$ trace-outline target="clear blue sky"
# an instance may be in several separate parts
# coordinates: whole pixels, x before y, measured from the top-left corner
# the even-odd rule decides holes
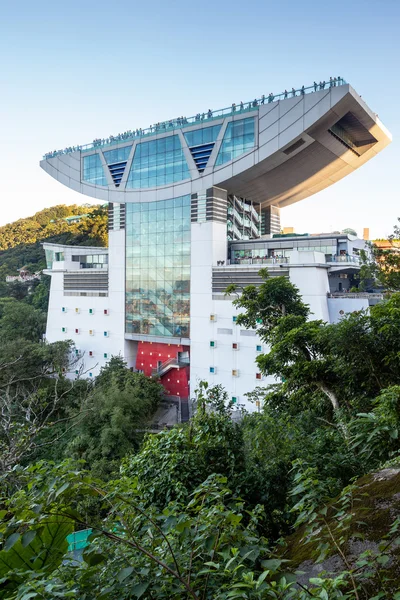
[[[282,211],[282,225],[294,226],[297,232],[327,231],[351,226],[360,231],[368,225],[373,236],[386,236],[400,213],[398,175],[400,168],[400,86],[399,69],[400,47],[400,2],[396,0],[336,0],[329,2],[312,0],[190,1],[84,0],[23,1],[2,3],[0,22],[0,107],[1,224],[32,214],[44,207],[60,203],[87,202],[86,198],[62,186],[43,172],[39,166],[40,156],[51,149],[90,142],[94,137],[101,137],[182,115],[188,116],[210,108],[215,109],[258,96],[340,75],[353,85],[393,134],[393,144],[363,167],[327,190]]]

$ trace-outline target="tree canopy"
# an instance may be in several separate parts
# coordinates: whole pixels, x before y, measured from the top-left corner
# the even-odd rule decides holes
[[[370,255],[364,252],[361,252],[362,264],[359,276],[361,289],[367,288],[374,284],[381,286],[386,290],[391,291],[400,291],[400,217],[398,223],[394,226],[392,234],[388,236],[387,243],[381,244],[378,239],[375,243],[369,242]]]
[[[6,275],[17,275],[20,268],[27,266],[29,270],[33,272],[45,268],[45,258],[41,244],[45,241],[53,243],[80,245],[107,246],[107,209],[100,206],[58,205],[38,212],[34,215],[0,227],[0,280],[4,280]],[[69,223],[65,217],[75,215],[84,215],[78,223]]]
[[[259,287],[247,286],[233,303],[245,311],[236,318],[239,324],[257,330],[260,337],[270,349],[256,359],[262,373],[274,376],[283,385],[273,386],[272,397],[309,398],[328,397],[334,410],[345,408],[351,412],[360,409],[389,385],[400,383],[400,361],[398,350],[400,303],[399,295],[395,295],[383,303],[372,307],[367,311],[361,311],[344,316],[339,323],[331,324],[316,320],[308,320],[310,310],[302,301],[296,287],[283,277],[270,279],[266,270],[262,270],[264,281]]]

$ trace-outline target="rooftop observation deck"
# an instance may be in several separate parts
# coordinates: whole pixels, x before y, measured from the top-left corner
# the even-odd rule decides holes
[[[46,153],[43,157],[44,160],[58,156],[78,151],[84,152],[99,148],[106,148],[124,142],[148,137],[158,133],[172,132],[177,129],[181,129],[198,124],[211,123],[216,120],[235,114],[245,114],[257,111],[260,106],[280,100],[303,95],[330,88],[348,84],[343,78],[340,77],[318,82],[306,87],[304,85],[298,89],[292,88],[278,94],[273,94],[263,95],[259,98],[244,102],[234,103],[230,106],[225,108],[214,110],[209,109],[204,112],[198,113],[194,116],[190,117],[180,117],[157,123],[145,129],[140,128],[131,130],[104,138],[99,138],[90,143],[74,146],[72,146]]]

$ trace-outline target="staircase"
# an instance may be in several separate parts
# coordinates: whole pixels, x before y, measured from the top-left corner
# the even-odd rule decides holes
[[[182,358],[178,359],[177,357],[172,357],[174,358],[170,358],[157,367],[152,369],[152,377],[161,377],[173,368],[179,368],[190,365],[190,358]]]

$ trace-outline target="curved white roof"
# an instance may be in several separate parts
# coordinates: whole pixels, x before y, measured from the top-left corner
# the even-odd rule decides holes
[[[213,118],[211,123],[203,121],[168,132],[156,132],[142,140],[121,141],[113,145],[66,153],[42,160],[40,165],[47,173],[68,187],[85,195],[107,202],[141,202],[168,199],[202,191],[213,186],[219,187],[265,206],[272,205],[284,207],[319,192],[352,172],[380,152],[391,140],[390,133],[350,85],[346,84],[262,104],[218,118]],[[136,148],[142,141],[158,140],[172,135],[178,135],[189,170],[189,177],[182,181],[153,188],[133,189],[126,186]],[[254,147],[225,164],[215,164],[230,122],[254,117]],[[204,169],[200,173],[184,135],[211,125],[222,125]],[[83,180],[83,157],[98,154],[103,166],[107,184],[101,187]],[[106,163],[104,151],[132,146],[127,155],[123,174],[118,186]]]

